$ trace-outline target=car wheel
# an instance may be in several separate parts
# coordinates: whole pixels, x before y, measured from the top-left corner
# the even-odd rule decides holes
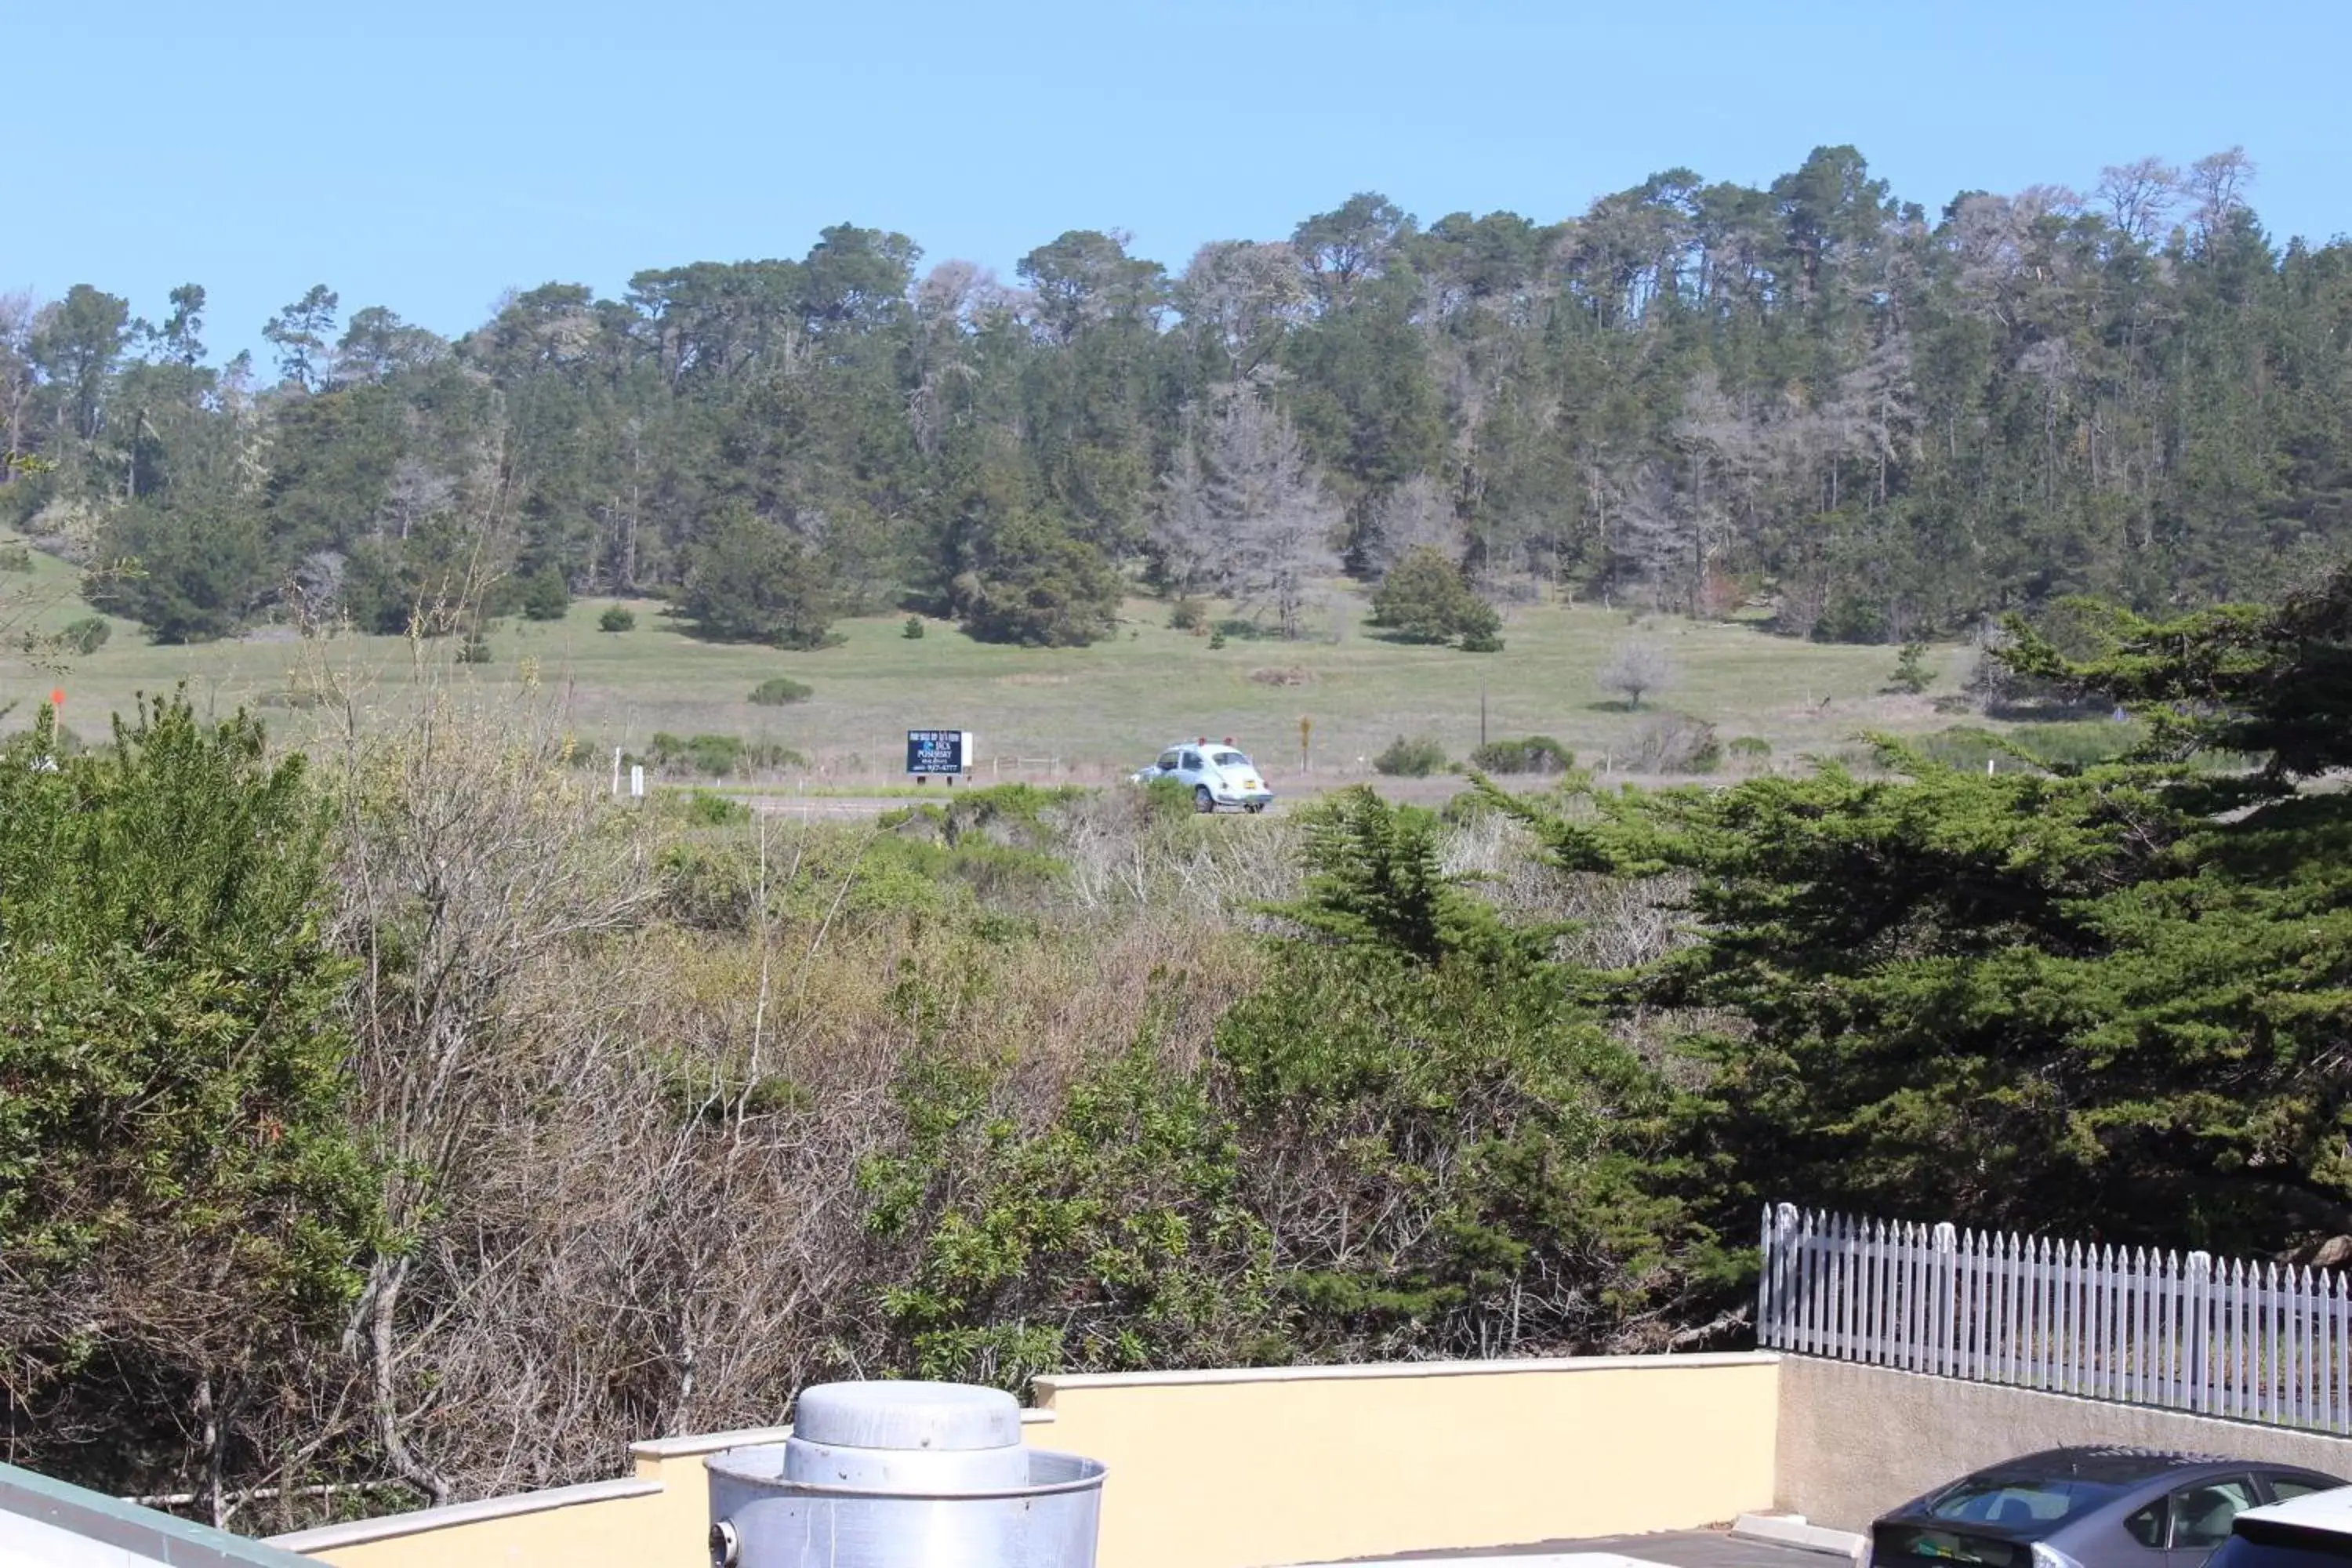
[[[1213,813],[1215,806],[1213,796],[1206,785],[1197,785],[1194,791],[1196,811],[1203,814]]]
[[[1265,808],[1265,803],[1253,803],[1246,805],[1246,809],[1249,814],[1254,815],[1262,813]]]

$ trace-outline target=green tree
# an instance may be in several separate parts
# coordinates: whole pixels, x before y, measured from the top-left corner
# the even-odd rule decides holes
[[[822,566],[786,531],[746,510],[738,510],[720,519],[709,543],[696,549],[679,607],[694,623],[697,635],[712,640],[761,643],[783,648],[808,649],[824,646],[832,615]]]
[[[120,510],[110,521],[105,536],[107,569],[96,576],[89,592],[96,606],[142,623],[158,643],[191,643],[213,640],[234,634],[265,601],[270,589],[268,555],[257,517],[233,502],[201,500],[181,504],[136,503]]]
[[[1437,643],[1459,639],[1462,647],[1472,651],[1494,651],[1501,648],[1499,613],[1472,591],[1458,567],[1437,551],[1424,547],[1412,549],[1390,573],[1373,596],[1373,624],[1394,631],[1404,641]]]
[[[957,578],[954,591],[963,629],[976,640],[1036,647],[1076,647],[1112,636],[1124,586],[1118,575],[1092,545],[1072,537],[1048,519],[1025,509],[975,533],[972,565]]]

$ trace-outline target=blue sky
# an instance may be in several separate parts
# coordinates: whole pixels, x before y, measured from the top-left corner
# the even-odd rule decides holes
[[[452,334],[480,321],[501,289],[561,279],[616,292],[635,269],[685,261],[802,255],[822,226],[844,220],[910,233],[932,260],[961,256],[1000,269],[1068,227],[1121,227],[1172,268],[1210,237],[1276,237],[1358,190],[1378,189],[1423,218],[1505,207],[1549,222],[1664,167],[1761,184],[1823,143],[1854,142],[1901,196],[1937,207],[1960,189],[2095,183],[2100,166],[2154,153],[2178,162],[2242,143],[2261,168],[2253,203],[2277,236],[2352,231],[2352,119],[2342,104],[2352,5],[2280,0],[2243,7],[2126,0],[1859,5],[1408,3],[1404,0],[966,5],[666,0],[658,4],[226,2],[207,8],[138,0],[70,8],[52,0],[10,29],[8,198],[0,209],[0,290],[98,283],[157,318],[172,285],[205,283],[215,346],[250,346],[264,318],[315,281]]]

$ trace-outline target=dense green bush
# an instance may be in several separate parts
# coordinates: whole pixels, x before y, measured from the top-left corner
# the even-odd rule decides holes
[[[32,554],[28,547],[21,543],[0,543],[0,573],[19,574],[31,573],[34,568]]]
[[[1725,751],[1734,759],[1744,763],[1754,763],[1768,760],[1772,754],[1772,748],[1769,740],[1757,736],[1738,736],[1726,742]]]
[[[749,824],[753,819],[751,805],[728,796],[697,789],[688,795],[681,809],[683,818],[688,825],[701,827],[719,827]]]
[[[1178,599],[1171,606],[1167,624],[1171,628],[1190,633],[1198,633],[1208,626],[1208,605],[1197,598],[1187,596]]]
[[[1458,566],[1437,551],[1424,547],[1412,550],[1389,574],[1373,596],[1372,624],[1391,630],[1404,641],[1439,643],[1456,640],[1467,651],[1497,651],[1502,647],[1499,614],[1472,591]]]
[[[1479,746],[1471,753],[1470,765],[1482,772],[1499,774],[1559,774],[1574,770],[1574,755],[1550,736],[1538,736],[1496,740]]]
[[[457,658],[458,663],[467,665],[487,665],[492,661],[494,654],[487,637],[478,632],[467,637],[458,648]]]
[[[570,590],[561,571],[551,566],[542,568],[523,580],[517,601],[518,608],[526,619],[541,622],[562,620],[568,611],[571,599]]]
[[[919,640],[924,637],[926,634],[925,623],[919,615],[908,615],[902,624],[902,638],[908,640]]]
[[[747,700],[753,704],[766,706],[782,706],[804,700],[813,694],[813,688],[789,677],[776,676],[763,680],[751,691]]]
[[[1927,664],[1928,646],[1916,640],[1904,643],[1899,650],[1891,682],[1895,689],[1916,695],[1926,691],[1934,681],[1934,673]]]
[[[600,631],[609,633],[625,633],[634,629],[635,623],[634,612],[626,606],[613,604],[600,614],[598,624]]]
[[[110,625],[101,616],[83,616],[68,623],[59,634],[62,644],[76,654],[86,656],[96,652],[107,643],[110,637]]]
[[[343,994],[353,966],[329,942],[331,812],[298,753],[272,762],[260,726],[243,716],[207,725],[176,698],[142,705],[106,748],[76,756],[51,743],[47,716],[0,752],[0,985],[10,1020],[0,1058],[0,1237],[5,1258],[10,1398],[40,1414],[46,1439],[82,1431],[166,1433],[227,1375],[278,1386],[311,1332],[332,1343],[373,1249],[389,1246],[371,1135],[355,1119]],[[48,1451],[81,1463],[68,1437]]]
[[[1401,735],[1372,760],[1375,770],[1384,775],[1423,777],[1445,770],[1449,764],[1442,745],[1433,738],[1423,736],[1409,739]]]

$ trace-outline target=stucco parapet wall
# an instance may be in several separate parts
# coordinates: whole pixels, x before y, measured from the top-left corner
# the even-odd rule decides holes
[[[499,1497],[328,1526],[272,1538],[270,1543],[289,1551],[309,1553],[465,1525],[585,1505],[657,1495],[666,1489],[660,1481],[624,1479]]]
[[[1038,1399],[1048,1404],[1056,1393],[1137,1388],[1477,1376],[1513,1376],[1621,1371],[1675,1371],[1780,1364],[1780,1352],[1752,1352],[1655,1355],[1640,1355],[1326,1364],[1274,1367],[1041,1376],[1032,1382]]]
[[[764,1446],[782,1443],[792,1435],[792,1426],[779,1426],[641,1440],[629,1445],[627,1452],[634,1460],[656,1462],[703,1456],[737,1447]],[[1031,1409],[1021,1412],[1023,1425],[1049,1425],[1055,1419],[1052,1411]]]

